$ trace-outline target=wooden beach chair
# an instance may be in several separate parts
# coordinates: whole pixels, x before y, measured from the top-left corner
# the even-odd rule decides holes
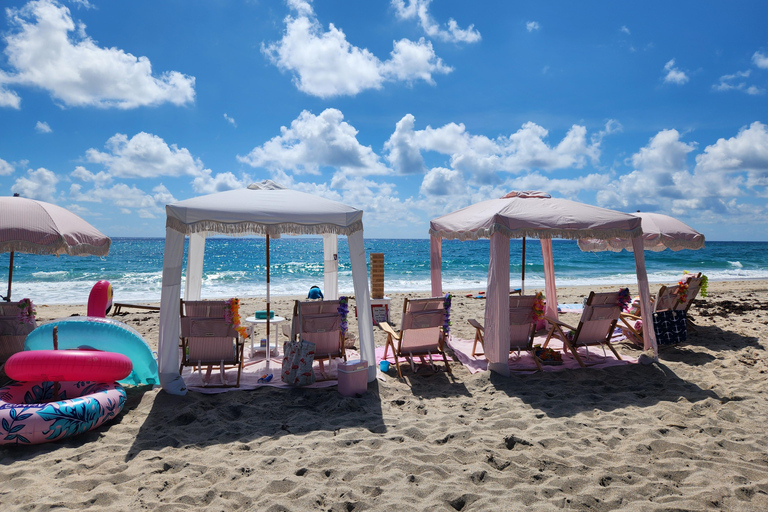
[[[325,373],[323,361],[330,361],[335,358],[340,358],[346,361],[346,352],[343,342],[342,319],[339,310],[340,300],[322,300],[300,301],[296,300],[294,304],[291,332],[290,338],[295,341],[303,340],[315,344],[315,351],[314,360],[319,362],[321,372]]]
[[[20,323],[18,316],[20,310],[19,306],[20,302],[0,302],[0,365],[3,365],[11,355],[23,351],[26,338],[29,333],[36,328],[36,322],[29,323]]]
[[[621,357],[610,342],[614,330],[619,319],[622,308],[619,302],[620,291],[614,292],[600,293],[590,292],[579,323],[576,328],[556,319],[544,316],[551,325],[543,347],[546,348],[552,337],[558,337],[564,344],[564,352],[570,351],[581,367],[586,366],[577,351],[578,347],[586,347],[588,356],[588,346],[598,346],[608,347],[620,361]]]
[[[537,296],[522,296],[514,297],[510,296],[509,314],[510,334],[510,352],[519,354],[523,351],[529,352],[533,357],[537,369],[541,371],[541,364],[534,352],[533,343],[536,330],[536,321],[534,311],[534,304]],[[474,319],[468,319],[469,324],[475,328],[475,334],[472,352],[474,358],[485,353],[477,351],[478,343],[484,350],[484,327]]]
[[[180,375],[185,366],[196,367],[204,386],[208,386],[213,366],[218,365],[220,369],[221,385],[213,385],[209,387],[239,387],[240,378],[243,366],[243,358],[244,342],[235,328],[225,318],[225,310],[228,306],[227,301],[186,301],[182,300],[180,304],[181,322],[181,340],[182,356],[180,368]],[[237,368],[237,379],[234,385],[227,383],[225,373],[226,368]],[[206,377],[202,378],[202,366],[207,366]]]
[[[399,359],[403,358],[410,362],[411,368],[415,373],[414,357],[419,357],[423,362],[425,357],[429,358],[431,366],[435,368],[432,358],[432,354],[439,354],[443,356],[447,373],[452,373],[444,349],[445,342],[443,328],[446,318],[443,296],[423,299],[405,299],[400,331],[396,332],[388,322],[379,322],[379,327],[388,335],[383,359],[386,359],[389,349],[392,350],[399,377],[403,377]]]

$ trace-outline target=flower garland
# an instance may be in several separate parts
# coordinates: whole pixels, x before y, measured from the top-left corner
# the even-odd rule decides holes
[[[538,292],[535,297],[533,305],[534,319],[539,320],[543,319],[545,311],[545,297],[542,292]]]
[[[339,305],[337,311],[341,319],[341,325],[342,337],[347,333],[348,327],[347,317],[349,309],[348,308],[348,297],[344,296],[339,296]]]
[[[534,346],[534,355],[545,364],[549,363],[550,364],[560,362],[562,362],[562,355],[558,352],[549,347],[543,348],[539,343]]]
[[[447,293],[444,297],[443,306],[444,304],[444,319],[443,330],[446,337],[449,335],[451,322],[450,318],[451,302],[452,297],[450,293]]]
[[[239,311],[239,300],[236,298],[232,298],[227,301],[227,306],[224,311],[224,316],[226,321],[233,326],[244,340],[248,337],[247,329],[241,325],[241,319]]]
[[[629,288],[620,289],[617,303],[620,307],[623,312],[631,302],[631,297],[630,293]]]
[[[688,292],[689,285],[687,280],[685,278],[678,281],[678,293],[679,299],[683,305],[687,302]]]
[[[701,281],[700,292],[702,297],[707,297],[708,293],[708,278],[706,275],[702,275]]]
[[[19,311],[17,314],[17,319],[20,324],[34,324],[36,315],[36,309],[30,298],[25,298],[20,301],[18,305]]]

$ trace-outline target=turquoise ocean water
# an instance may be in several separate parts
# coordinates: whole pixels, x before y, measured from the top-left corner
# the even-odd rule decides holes
[[[110,254],[106,257],[43,256],[17,253],[15,257],[12,299],[28,297],[38,304],[86,304],[91,287],[99,280],[106,279],[113,285],[115,302],[146,301],[159,302],[160,298],[164,238],[113,238]],[[683,270],[704,272],[711,280],[740,279],[768,279],[768,242],[707,242],[705,250],[691,251],[645,253],[650,282],[667,283],[677,281]],[[203,298],[265,296],[265,239],[247,237],[243,238],[212,238],[207,240],[204,267]],[[271,280],[273,295],[302,295],[313,285],[323,286],[322,238],[288,236],[270,242]],[[635,279],[633,253],[582,253],[574,241],[554,240],[554,251],[557,286],[632,283]],[[429,240],[371,239],[365,242],[366,253],[385,253],[385,292],[429,291],[430,287]],[[449,291],[486,289],[489,252],[489,241],[443,241],[443,289]],[[544,278],[539,240],[528,240],[525,267],[527,288],[543,287]],[[341,293],[353,293],[353,287],[346,238],[339,237],[339,288]],[[522,240],[511,240],[511,283],[513,287],[520,285]],[[0,255],[0,295],[6,293],[9,257],[8,253]]]

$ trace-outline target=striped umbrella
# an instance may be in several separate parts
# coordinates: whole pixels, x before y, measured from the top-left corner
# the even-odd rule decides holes
[[[57,255],[63,254],[85,256],[107,256],[112,241],[82,218],[66,209],[53,204],[19,197],[0,197],[0,253],[10,252],[8,285],[7,296],[2,298],[10,303],[13,272],[14,252]]]

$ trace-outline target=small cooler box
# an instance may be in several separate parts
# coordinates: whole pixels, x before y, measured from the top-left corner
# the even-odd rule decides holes
[[[368,362],[359,360],[350,360],[345,363],[341,362],[338,366],[338,389],[341,395],[353,397],[357,395],[363,395],[367,390]]]

